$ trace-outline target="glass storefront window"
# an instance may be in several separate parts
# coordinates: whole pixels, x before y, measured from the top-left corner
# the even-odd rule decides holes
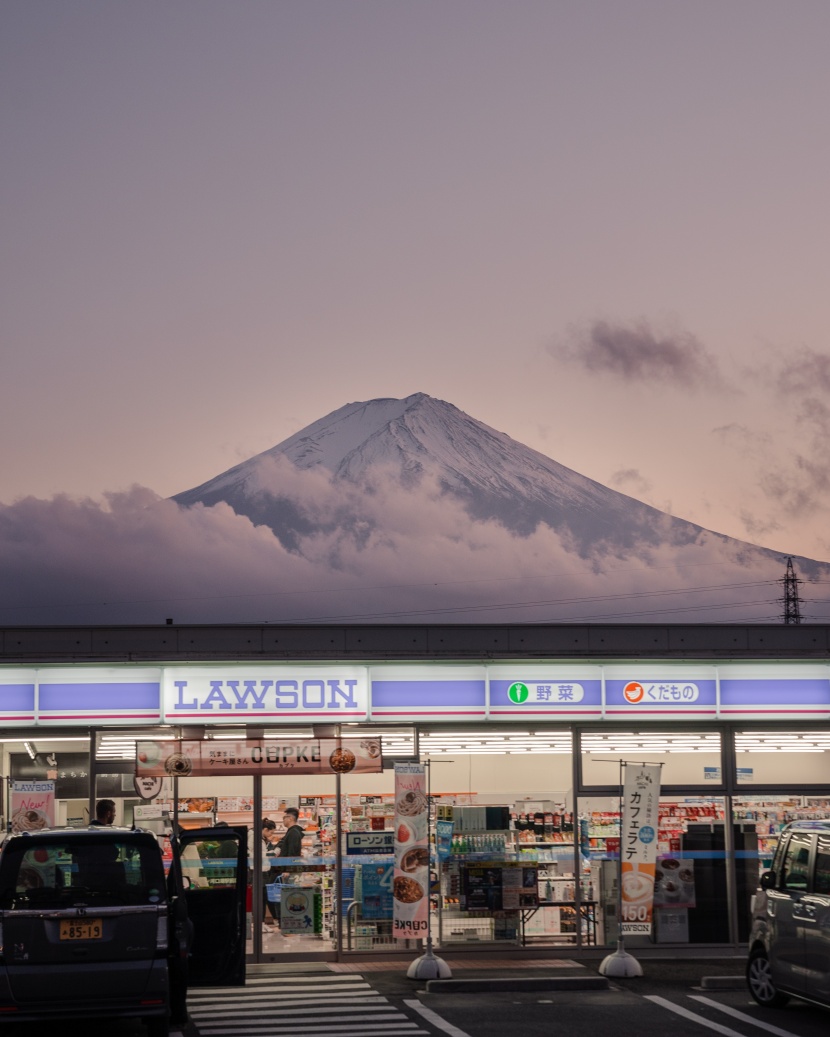
[[[660,797],[651,932],[650,936],[626,936],[626,943],[634,947],[652,944],[720,943],[729,941],[728,904],[726,874],[727,851],[724,824],[724,800],[720,797],[680,797],[671,795]],[[613,945],[619,936],[619,872],[620,834],[618,797],[580,797],[578,804],[582,872],[588,879],[588,900],[595,903],[597,936],[599,944]]]
[[[803,785],[820,785],[826,783],[830,767],[830,727],[818,727],[810,731],[751,729],[735,731],[736,775],[738,785],[783,785],[795,783]]]
[[[575,862],[577,832],[573,810],[572,734],[569,728],[515,729],[479,727],[460,730],[433,728],[420,732],[421,759],[429,759],[432,772],[431,785],[437,817],[453,823],[448,856],[441,863],[434,900],[436,909],[433,932],[443,950],[486,943],[517,946],[572,946],[588,940],[587,929],[580,935],[573,905],[579,877]]]
[[[719,731],[663,731],[615,729],[583,730],[580,735],[582,782],[584,787],[619,785],[619,760],[662,764],[661,786],[693,787],[722,782],[721,736]]]

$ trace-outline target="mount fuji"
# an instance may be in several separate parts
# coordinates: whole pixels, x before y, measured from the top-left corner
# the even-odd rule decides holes
[[[257,526],[269,528],[287,551],[307,557],[310,546],[325,541],[328,561],[334,571],[376,551],[407,550],[408,538],[400,504],[402,494],[410,512],[428,499],[431,521],[445,509],[465,517],[448,536],[460,542],[489,526],[509,536],[516,558],[528,547],[518,569],[528,572],[541,563],[540,534],[554,535],[558,548],[557,559],[594,575],[630,565],[641,570],[631,585],[638,595],[695,592],[694,618],[723,618],[723,613],[708,614],[704,590],[717,591],[727,584],[746,587],[752,579],[766,583],[766,610],[774,612],[775,582],[784,572],[782,554],[719,534],[661,511],[589,479],[466,414],[451,404],[418,392],[403,399],[378,399],[347,404],[313,423],[272,448],[171,499],[184,507],[225,505]],[[823,563],[796,557],[799,575],[810,580],[829,570]],[[441,549],[440,570],[445,581],[454,578],[452,555]],[[709,566],[707,578],[688,576],[703,565]],[[341,549],[347,541],[352,551],[349,563],[343,561]],[[484,545],[479,563],[486,569],[490,565]],[[720,596],[713,609],[727,608]]]

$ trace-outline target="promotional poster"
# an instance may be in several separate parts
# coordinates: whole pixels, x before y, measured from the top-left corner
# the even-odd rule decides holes
[[[656,862],[661,768],[657,765],[624,764],[623,805],[620,842],[622,911],[622,934],[627,935],[647,935],[651,934]]]
[[[188,777],[221,776],[241,774],[266,774],[377,773],[382,770],[382,750],[380,737],[357,739],[296,739],[288,737],[277,740],[212,740],[138,741],[136,747],[136,773],[140,776],[167,776]]]
[[[428,830],[429,805],[426,790],[425,765],[417,763],[395,763],[395,864],[393,884],[393,936],[397,939],[423,938],[427,936],[429,901],[428,889],[429,875],[429,853]]]

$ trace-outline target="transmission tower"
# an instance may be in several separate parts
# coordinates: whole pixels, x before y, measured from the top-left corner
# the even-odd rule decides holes
[[[784,588],[784,595],[780,600],[784,607],[782,617],[784,624],[801,624],[800,604],[798,586],[801,582],[795,574],[791,557],[787,557],[786,575],[780,581]]]

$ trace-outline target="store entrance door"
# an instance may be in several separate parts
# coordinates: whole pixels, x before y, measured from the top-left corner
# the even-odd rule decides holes
[[[184,831],[178,840],[174,866],[180,869],[180,880],[189,921],[192,928],[188,968],[190,985],[199,986],[222,985],[243,985],[245,981],[246,947],[246,900],[248,865],[247,852],[247,828],[243,826],[225,826]]]

